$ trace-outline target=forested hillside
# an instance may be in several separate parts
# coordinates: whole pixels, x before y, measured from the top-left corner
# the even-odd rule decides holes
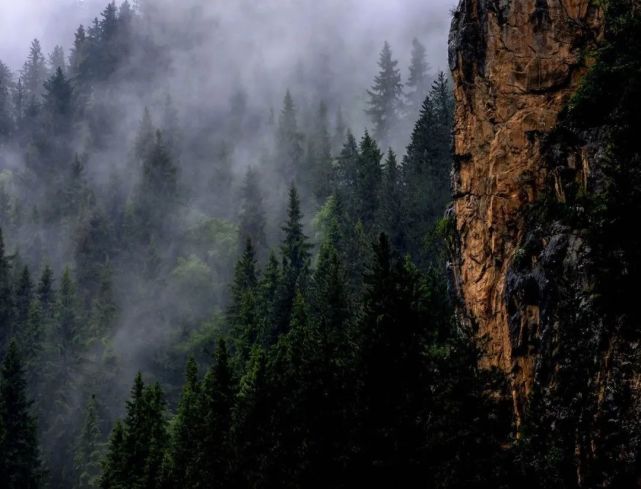
[[[0,45],[11,60],[0,61],[0,489],[335,489],[365,487],[459,489],[633,489],[641,482],[641,362],[635,297],[641,261],[636,231],[641,183],[635,135],[639,132],[641,8],[638,0],[462,0],[454,11],[448,51],[451,75],[436,68],[447,51],[443,34],[433,42],[443,17],[428,18],[430,1],[282,0],[215,2],[200,0],[125,0],[100,6],[92,20],[68,32],[69,46],[29,41],[26,59]],[[58,30],[94,7],[93,0],[69,0],[55,8]],[[0,15],[30,10],[44,24],[35,7],[1,6]],[[11,38],[32,26],[15,24]]]
[[[407,66],[400,66],[384,37],[365,65],[378,66],[378,74],[351,99],[339,76],[329,77],[348,57],[313,53],[321,68],[301,65],[278,89],[280,106],[275,108],[238,83],[224,104],[203,99],[179,86],[203,72],[192,64],[213,55],[197,48],[206,28],[216,29],[213,19],[189,17],[188,26],[171,19],[154,3],[109,3],[91,25],[79,27],[68,53],[58,45],[48,55],[35,39],[23,67],[15,72],[0,63],[0,350],[4,359],[0,387],[0,479],[7,488],[258,487],[343,487],[370,481],[472,484],[497,474],[485,463],[511,429],[509,417],[497,418],[504,401],[484,392],[499,389],[500,379],[476,368],[476,350],[455,323],[446,281],[450,155],[454,103],[447,75],[430,71],[426,47],[416,39],[408,46]],[[201,97],[217,95],[204,79],[191,84]],[[457,475],[456,464],[476,464],[476,471]],[[500,437],[479,436],[490,424]]]

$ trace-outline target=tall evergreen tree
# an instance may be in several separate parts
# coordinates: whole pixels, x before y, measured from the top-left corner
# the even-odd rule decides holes
[[[255,252],[251,240],[247,239],[245,249],[236,266],[231,289],[231,303],[227,313],[228,321],[237,341],[236,347],[242,360],[246,360],[253,345],[264,340],[260,327],[257,308],[258,292],[257,288],[258,282]]]
[[[394,132],[398,129],[398,124],[402,107],[402,92],[403,88],[400,72],[397,67],[399,61],[393,60],[392,53],[389,43],[385,42],[378,63],[380,70],[371,89],[368,93],[370,99],[367,113],[370,117],[375,129],[375,138],[385,145],[389,145]]]
[[[239,237],[241,243],[245,243],[247,239],[251,239],[252,243],[256,246],[259,255],[266,250],[267,246],[265,231],[266,220],[258,173],[253,168],[249,168],[246,173],[241,192],[241,200],[239,216]]]
[[[92,395],[87,403],[84,420],[80,434],[76,443],[74,458],[74,463],[76,479],[75,478],[74,489],[97,489],[99,486],[99,481],[104,444],[98,416],[98,405],[95,395]]]
[[[300,175],[300,168],[303,156],[302,135],[299,131],[297,119],[297,113],[293,98],[288,89],[283,102],[283,107],[279,116],[276,143],[276,163],[278,171],[282,177],[297,180]]]
[[[15,342],[11,342],[4,359],[0,373],[0,485],[7,489],[38,489],[42,486],[43,477],[36,434],[36,424],[31,412],[31,404],[27,399],[27,389],[24,372],[18,352],[18,348]]]
[[[207,481],[199,479],[199,464],[203,463],[209,455],[204,452],[201,440],[203,436],[203,424],[202,413],[200,409],[201,387],[198,377],[198,369],[194,359],[190,358],[187,364],[185,379],[181,397],[175,418],[172,425],[170,449],[171,465],[171,482],[174,487],[188,487],[192,488],[203,487]]]
[[[297,290],[301,290],[305,288],[309,272],[312,245],[308,241],[303,229],[303,217],[300,206],[300,200],[296,188],[292,186],[289,193],[288,218],[282,229],[284,233],[284,238],[281,246],[282,262],[282,280],[280,286],[276,317],[276,323],[272,332],[272,340],[276,338],[288,329],[293,304]]]
[[[14,124],[13,117],[13,113],[11,96],[13,91],[13,75],[6,65],[0,61],[0,145],[6,142],[13,131]]]
[[[13,333],[13,313],[14,309],[13,300],[13,294],[11,280],[11,266],[5,252],[2,230],[0,228],[0,352],[4,351]]]
[[[366,131],[360,143],[359,152],[359,164],[357,170],[357,178],[354,192],[357,205],[357,213],[354,217],[362,222],[368,232],[371,231],[375,224],[378,211],[382,180],[382,169],[381,165],[382,155],[376,142]]]
[[[198,479],[202,487],[210,487],[214,489],[223,489],[229,487],[232,476],[233,448],[231,434],[235,390],[233,376],[226,344],[222,339],[218,341],[214,363],[203,380],[201,395],[201,429],[202,449],[198,469]]]
[[[420,109],[421,105],[428,93],[429,89],[429,66],[426,55],[426,47],[417,39],[412,40],[412,48],[408,79],[406,85],[408,89],[407,98],[408,110],[408,114],[413,124]]]
[[[50,54],[48,59],[49,71],[51,74],[56,73],[59,68],[62,72],[65,76],[67,72],[67,67],[64,49],[60,46],[56,45],[53,50]]]
[[[37,104],[40,97],[43,93],[44,84],[47,78],[47,70],[46,61],[44,57],[40,43],[38,39],[34,39],[31,44],[29,55],[21,71],[21,78],[27,100],[27,104]]]

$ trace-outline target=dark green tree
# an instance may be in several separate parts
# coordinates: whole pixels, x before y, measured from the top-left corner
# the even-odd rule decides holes
[[[365,227],[367,232],[372,231],[376,223],[376,219],[378,212],[382,181],[382,168],[381,166],[382,154],[375,140],[366,131],[360,143],[359,152],[359,164],[357,168],[356,183],[354,190],[356,205],[356,213],[353,217],[354,222],[361,221]]]
[[[103,437],[98,416],[98,405],[95,395],[92,395],[88,401],[86,406],[84,422],[78,438],[76,444],[74,456],[74,463],[76,478],[74,485],[74,489],[97,489],[99,485],[100,474],[104,448]]]
[[[409,70],[409,76],[407,80],[406,86],[408,90],[407,97],[408,115],[412,123],[414,123],[423,101],[428,94],[430,88],[429,81],[429,74],[430,68],[427,59],[425,46],[417,39],[413,39],[412,44],[411,58]]]
[[[303,230],[303,217],[300,206],[300,201],[296,188],[292,186],[289,193],[288,218],[283,228],[284,238],[281,246],[282,264],[282,275],[279,290],[275,321],[271,335],[273,340],[288,329],[293,304],[297,290],[303,289],[306,285],[309,273],[312,246]]]
[[[31,404],[26,395],[27,389],[24,372],[18,352],[18,348],[16,342],[11,342],[4,358],[0,375],[0,485],[7,489],[37,489],[42,487],[43,477],[36,434],[36,424],[31,412]]]
[[[262,192],[260,186],[259,176],[255,169],[249,168],[246,173],[241,192],[241,201],[239,215],[239,238],[241,243],[245,243],[247,239],[251,239],[259,254],[264,253],[267,247],[267,242],[265,232],[265,227],[266,223]]]
[[[31,44],[29,54],[27,60],[24,65],[21,72],[21,78],[24,90],[25,97],[28,104],[37,104],[44,90],[44,84],[47,78],[47,68],[45,59],[38,39],[34,39]]]
[[[233,447],[231,434],[235,392],[235,384],[225,341],[220,339],[217,345],[214,363],[206,375],[202,383],[200,408],[201,424],[201,438],[202,442],[198,466],[198,473],[197,477],[202,487],[210,487],[216,489],[223,489],[229,487],[232,479],[233,457]]]
[[[187,364],[184,384],[181,397],[176,414],[172,424],[170,448],[171,468],[171,482],[174,487],[187,487],[194,488],[203,487],[208,481],[200,480],[200,464],[204,462],[208,454],[203,452],[203,423],[201,407],[201,386],[198,377],[198,368],[194,359],[190,358]]]
[[[245,249],[236,266],[231,289],[231,302],[227,312],[228,322],[234,333],[237,353],[242,361],[246,360],[252,347],[258,342],[264,341],[260,326],[257,307],[258,293],[258,281],[255,252],[251,240],[247,238]]]
[[[389,43],[385,42],[378,61],[380,70],[374,81],[372,88],[368,91],[369,99],[369,107],[366,112],[370,117],[375,129],[375,138],[385,145],[389,145],[393,134],[398,128],[402,107],[402,92],[403,88],[400,72],[397,67],[399,61],[393,60],[392,53]]]
[[[291,94],[288,89],[285,96],[282,109],[279,117],[276,141],[276,166],[281,177],[295,181],[297,181],[300,175],[303,154],[302,135],[299,131],[297,119],[297,111]]]

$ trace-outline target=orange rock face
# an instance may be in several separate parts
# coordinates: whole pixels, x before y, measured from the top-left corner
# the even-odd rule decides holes
[[[519,252],[524,230],[523,207],[539,197],[547,177],[541,154],[541,139],[555,127],[559,114],[577,88],[586,70],[583,54],[598,36],[602,25],[601,11],[588,0],[462,0],[454,17],[450,42],[450,61],[457,104],[454,143],[456,166],[454,184],[456,224],[460,239],[460,257],[455,272],[466,315],[483,345],[486,364],[500,367],[512,376],[515,401],[526,397],[531,384],[533,359],[526,352],[515,353],[519,332],[510,332],[505,295],[507,269]],[[540,316],[535,306],[521,317],[522,329],[535,328]]]

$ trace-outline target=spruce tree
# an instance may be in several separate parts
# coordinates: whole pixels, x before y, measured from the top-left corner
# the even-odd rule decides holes
[[[356,213],[355,220],[360,220],[363,224],[368,232],[372,230],[375,225],[378,211],[382,180],[382,169],[381,165],[382,155],[376,142],[366,131],[360,143],[359,152],[359,164],[357,170],[357,178],[354,191],[356,202]]]
[[[194,359],[190,358],[187,364],[184,384],[176,415],[172,425],[170,448],[171,466],[171,482],[174,487],[201,487],[206,481],[199,480],[199,464],[209,455],[203,452],[202,440],[203,434],[203,421],[200,403],[201,393],[201,386],[198,377],[198,369]]]
[[[11,266],[5,252],[2,230],[0,228],[0,352],[4,352],[13,333],[13,320],[14,312],[13,297],[11,279]]]
[[[231,433],[235,388],[228,352],[225,341],[220,339],[217,345],[214,363],[206,375],[202,383],[200,408],[201,422],[201,435],[202,445],[197,479],[202,485],[216,489],[223,489],[229,487],[232,476],[233,449]]]
[[[429,65],[426,58],[426,47],[417,39],[412,40],[412,48],[408,79],[406,85],[408,89],[407,97],[408,115],[413,124],[423,101],[427,95],[429,90]]]
[[[0,486],[7,489],[38,489],[42,486],[43,477],[36,434],[36,424],[31,412],[31,403],[27,398],[27,389],[24,372],[18,352],[18,348],[16,342],[11,342],[5,356],[0,373]]]
[[[453,100],[445,76],[441,73],[424,102],[402,165],[402,178],[405,195],[405,205],[407,249],[418,264],[423,268],[429,264],[432,258],[425,245],[437,222],[443,215],[451,198],[450,183],[451,153],[450,142],[453,119]]]
[[[241,360],[246,360],[253,345],[264,340],[261,334],[257,308],[258,292],[257,288],[258,282],[255,252],[251,240],[247,239],[245,249],[236,266],[231,289],[231,303],[227,313],[228,321],[237,341],[236,348]]]
[[[279,289],[278,300],[276,307],[276,316],[271,335],[273,340],[288,329],[293,304],[297,290],[305,288],[310,266],[312,245],[308,241],[308,237],[304,234],[302,221],[303,217],[300,207],[300,202],[296,188],[292,186],[289,193],[288,218],[283,228],[284,238],[281,246],[282,264],[282,278]]]
[[[45,59],[38,39],[34,39],[31,44],[29,55],[21,71],[21,78],[25,93],[27,104],[37,104],[41,95],[43,94],[43,87],[47,77],[47,68]]]
[[[19,346],[25,345],[23,340],[28,323],[33,296],[33,285],[28,266],[24,266],[21,273],[17,286],[15,288],[15,295],[14,332],[13,337],[18,338]]]
[[[381,205],[379,211],[379,223],[381,227],[389,236],[393,247],[401,252],[405,250],[405,230],[404,195],[402,184],[400,169],[397,162],[396,156],[392,149],[389,149],[383,170],[383,178],[381,196]]]
[[[375,138],[385,145],[390,145],[392,136],[397,129],[402,108],[402,92],[403,88],[400,72],[397,67],[399,61],[393,60],[392,53],[389,43],[385,42],[378,61],[380,71],[368,93],[370,99],[367,113],[370,117],[375,129]]]
[[[297,119],[297,111],[290,91],[288,89],[283,102],[283,107],[279,116],[276,143],[276,163],[278,171],[282,178],[292,179],[296,182],[300,176],[300,167],[303,154],[302,135],[299,131]]]
[[[13,75],[6,65],[0,61],[0,146],[8,140],[13,131],[14,124],[12,111],[13,111],[11,96],[13,87]]]
[[[266,223],[262,192],[260,188],[259,176],[255,169],[249,168],[246,173],[241,192],[241,200],[239,216],[239,238],[241,243],[245,243],[249,238],[256,247],[259,255],[265,251],[267,247],[265,228]]]
[[[98,405],[95,395],[92,395],[88,401],[86,407],[84,421],[78,438],[76,444],[74,456],[75,478],[74,489],[97,489],[99,485],[102,458],[104,445],[102,439],[103,438],[98,417]]]
[[[49,69],[49,73],[56,73],[59,68],[62,73],[66,75],[67,71],[66,59],[64,50],[60,45],[56,45],[53,50],[50,54],[48,59]]]

